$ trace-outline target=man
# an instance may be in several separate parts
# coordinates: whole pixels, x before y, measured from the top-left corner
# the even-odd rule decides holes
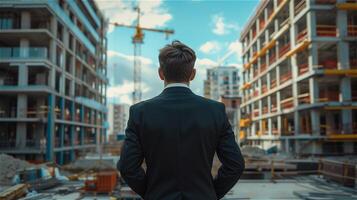
[[[175,41],[161,49],[159,57],[160,67],[158,71],[160,79],[164,81],[165,88],[160,95],[152,99],[131,106],[129,118],[126,130],[126,137],[118,166],[120,173],[129,186],[145,200],[169,200],[173,199],[214,200],[222,198],[236,183],[244,170],[244,161],[239,148],[236,144],[231,126],[226,116],[224,104],[195,95],[189,88],[189,82],[194,79],[196,72],[194,67],[196,56],[193,50],[179,41]],[[212,163],[215,152],[222,164],[215,179],[211,174]],[[141,167],[144,159],[147,167],[146,171]]]

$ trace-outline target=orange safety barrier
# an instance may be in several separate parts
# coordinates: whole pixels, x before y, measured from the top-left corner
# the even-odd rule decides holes
[[[356,36],[357,36],[357,25],[348,25],[348,36],[353,36],[351,37]]]
[[[317,25],[317,36],[326,37],[335,37],[337,32],[336,26],[334,25]]]
[[[279,58],[280,58],[286,54],[290,49],[290,43],[286,43],[288,44],[282,45],[279,49]]]
[[[297,44],[303,41],[307,38],[307,32],[308,34],[307,29],[306,29],[302,30],[302,31],[298,33],[297,38]]]
[[[292,74],[290,70],[289,72],[286,73],[282,75],[281,74],[280,81],[281,84],[291,79],[292,78]]]
[[[337,60],[325,60],[320,62],[319,61],[319,66],[323,67],[325,69],[337,69]]]
[[[298,67],[298,71],[299,75],[301,75],[309,71],[308,64],[309,63],[302,63],[304,64],[299,64]]]

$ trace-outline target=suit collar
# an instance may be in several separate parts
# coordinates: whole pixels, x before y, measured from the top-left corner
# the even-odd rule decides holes
[[[163,90],[161,94],[178,94],[182,95],[189,94],[193,94],[193,93],[189,87],[175,86],[171,86],[173,87],[167,87]]]

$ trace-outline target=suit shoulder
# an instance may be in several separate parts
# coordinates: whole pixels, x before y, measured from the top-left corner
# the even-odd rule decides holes
[[[212,107],[219,108],[223,108],[225,107],[223,103],[210,99],[197,95],[196,94],[196,98],[207,105],[211,106]]]
[[[139,102],[131,106],[130,109],[132,109],[134,111],[139,111],[141,110],[147,105],[155,102],[159,96],[155,96],[157,97],[154,97],[150,99]]]

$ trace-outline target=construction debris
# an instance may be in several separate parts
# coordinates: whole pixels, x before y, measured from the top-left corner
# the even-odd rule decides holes
[[[14,200],[19,198],[23,196],[27,193],[27,185],[25,184],[18,184],[16,185],[15,185],[6,189],[0,193],[0,200]]]
[[[16,173],[20,170],[24,170],[27,168],[35,166],[23,160],[17,159],[13,157],[6,154],[0,154],[0,184],[5,185],[10,185],[12,182],[12,180]]]
[[[244,156],[253,157],[260,157],[265,155],[267,153],[264,150],[258,147],[252,146],[244,146],[241,148],[241,152]]]

